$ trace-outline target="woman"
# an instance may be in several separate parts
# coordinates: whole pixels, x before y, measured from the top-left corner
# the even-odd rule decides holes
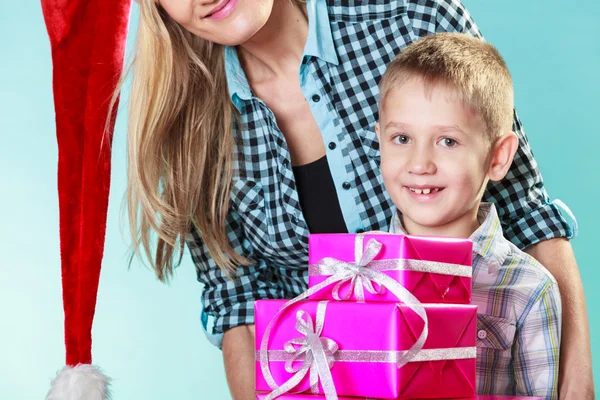
[[[254,339],[253,301],[260,298],[291,298],[306,289],[308,233],[387,230],[392,207],[380,181],[378,144],[374,130],[379,80],[387,64],[402,47],[424,35],[442,31],[458,31],[480,37],[480,32],[459,0],[294,1],[290,0],[139,0],[141,10],[129,114],[129,204],[132,232],[138,249],[143,248],[161,280],[169,279],[176,251],[180,260],[186,241],[196,265],[199,279],[204,285],[205,312],[215,318],[214,332],[225,332],[222,345],[230,390],[234,399],[253,399]],[[563,294],[564,316],[561,393],[581,400],[593,395],[588,336],[583,291],[572,251],[567,240],[574,233],[555,204],[548,201],[540,174],[516,114],[514,128],[521,146],[506,180],[488,188],[484,201],[495,201],[509,238],[542,262],[556,276]],[[151,254],[150,235],[159,234],[155,254]]]

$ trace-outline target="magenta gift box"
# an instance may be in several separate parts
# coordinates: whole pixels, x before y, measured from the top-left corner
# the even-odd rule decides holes
[[[325,396],[321,395],[303,395],[285,394],[278,397],[277,400],[325,400]],[[346,397],[338,397],[338,400],[363,400],[365,399]],[[256,400],[264,400],[267,395],[258,393],[256,396]]]
[[[428,319],[429,333],[420,356],[434,349],[457,349],[462,352],[470,350],[469,358],[411,362],[399,369],[394,361],[383,362],[347,361],[344,354],[359,351],[383,352],[387,354],[410,349],[421,333],[424,325],[423,320],[407,306],[393,303],[362,303],[333,301],[327,302],[321,337],[333,340],[340,349],[334,353],[335,362],[330,370],[338,395],[390,399],[467,397],[475,395],[475,356],[477,307],[472,305],[453,305],[431,304],[423,305]],[[267,347],[271,353],[281,352],[288,341],[302,336],[296,329],[298,313],[301,309],[315,321],[318,301],[301,301],[282,311],[273,325]],[[256,348],[258,353],[267,326],[273,317],[284,304],[285,300],[263,300],[255,302],[255,316]],[[292,378],[295,374],[286,371],[283,359],[269,359],[269,367],[276,383],[279,387]],[[256,391],[271,391],[263,375],[257,355],[256,374]],[[308,373],[291,392],[297,393],[309,393]],[[319,383],[319,393],[323,394],[323,388]]]
[[[476,400],[542,400],[542,398],[540,397],[535,397],[515,396],[493,395],[480,395],[476,396]]]
[[[474,397],[463,398],[457,399],[437,399],[440,400],[543,400],[539,397],[508,396],[490,395],[478,395]],[[325,397],[322,395],[290,395],[286,394],[279,397],[278,396],[278,400],[325,400]],[[364,399],[347,397],[338,397],[339,400],[374,400],[365,398]],[[267,394],[259,394],[255,395],[257,400],[264,400]],[[419,399],[412,399],[415,400],[421,400]]]
[[[456,238],[372,233],[374,234],[363,234],[363,249],[367,246],[370,239],[374,239],[382,244],[382,248],[373,260],[391,260],[398,259],[424,261],[419,265],[447,264],[454,268],[469,268],[465,273],[470,276],[459,276],[436,273],[397,269],[380,271],[407,288],[420,302],[426,303],[471,304],[472,240]],[[356,234],[310,234],[309,239],[309,288],[313,288],[327,279],[332,275],[319,274],[317,265],[325,258],[333,258],[347,262],[355,262],[355,246]],[[385,288],[382,294],[374,294],[364,290],[364,301],[399,302],[398,298]],[[314,300],[333,300],[332,289],[337,283],[333,283],[309,297]],[[348,282],[340,288],[340,296],[348,294],[351,286]],[[347,300],[356,300],[356,296],[352,294]]]
[[[277,400],[325,400],[325,396],[321,395],[303,395],[285,394],[278,397]],[[364,399],[347,397],[338,397],[338,400],[366,400]],[[257,400],[264,400],[267,395],[259,393],[255,396]]]

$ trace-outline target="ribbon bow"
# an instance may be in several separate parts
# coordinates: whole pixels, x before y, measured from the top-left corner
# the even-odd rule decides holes
[[[306,336],[286,343],[286,352],[299,355],[294,360],[304,355],[304,361],[299,369],[293,368],[293,361],[286,362],[286,370],[296,374],[280,387],[275,381],[270,371],[268,345],[271,331],[276,324],[285,309],[336,282],[337,301],[339,297],[339,289],[343,284],[350,282],[352,291],[357,289],[357,297],[361,295],[364,301],[363,285],[372,293],[381,293],[384,287],[391,292],[402,302],[418,315],[424,322],[423,330],[411,348],[396,358],[397,367],[400,368],[413,359],[422,349],[428,334],[428,320],[424,307],[414,295],[398,282],[382,272],[379,268],[387,266],[388,261],[373,261],[374,257],[378,254],[382,247],[381,243],[374,239],[369,240],[363,252],[364,234],[357,234],[355,244],[355,262],[347,262],[331,258],[324,258],[321,263],[323,268],[333,270],[333,275],[317,285],[310,288],[295,298],[285,303],[270,321],[265,330],[258,355],[263,376],[268,384],[273,390],[264,400],[271,400],[282,394],[287,393],[297,386],[310,370],[311,391],[316,392],[319,377],[327,400],[338,400],[330,369],[333,365],[333,356],[334,342],[320,337],[327,302],[320,302],[317,309],[316,330],[312,330],[312,320],[304,322],[302,313],[297,314],[297,329]],[[296,350],[294,344],[301,345],[300,349]],[[373,282],[380,286],[376,290]],[[381,265],[372,267],[375,262]],[[337,352],[337,343],[334,348]]]
[[[377,288],[375,287],[373,276],[366,273],[369,265],[381,250],[382,244],[373,238],[368,241],[364,253],[362,247],[362,242],[355,246],[355,263],[347,263],[331,258],[325,258],[322,262],[325,267],[332,266],[334,270],[343,272],[345,276],[332,288],[332,295],[335,300],[348,300],[354,294],[357,302],[365,302],[364,289],[373,294],[383,294],[385,287],[375,281]],[[340,289],[350,281],[350,288],[346,295],[342,297],[340,295]],[[339,265],[344,263],[343,268],[334,268]]]

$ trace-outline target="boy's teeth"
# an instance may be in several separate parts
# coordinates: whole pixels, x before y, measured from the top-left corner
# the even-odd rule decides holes
[[[423,189],[411,188],[409,189],[417,194],[424,194],[426,195],[432,193],[438,192],[440,190],[439,188]]]

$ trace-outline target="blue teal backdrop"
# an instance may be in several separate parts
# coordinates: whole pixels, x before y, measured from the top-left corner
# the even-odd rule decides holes
[[[38,1],[0,0],[0,168],[3,184],[0,199],[0,250],[0,398],[14,400],[42,399],[56,371],[64,362],[56,177],[56,148],[49,45]],[[600,197],[599,164],[600,134],[596,118],[600,110],[598,73],[600,65],[600,3],[594,0],[583,0],[567,3],[554,0],[464,0],[487,39],[497,46],[506,59],[514,77],[517,106],[550,195],[567,203],[579,219],[579,237],[573,241],[585,287],[588,309],[593,310],[600,305],[600,272],[596,269],[600,218],[595,204]],[[114,378],[114,400],[144,399],[155,400],[229,399],[221,354],[205,340],[199,322],[201,289],[187,254],[171,286],[159,284],[149,270],[137,263],[127,270],[128,240],[126,222],[120,217],[126,182],[125,147],[126,92],[114,140],[113,172],[105,256],[93,333],[95,362]],[[596,382],[600,382],[600,314],[591,312],[590,318]],[[138,9],[134,4],[130,31],[136,28]]]

